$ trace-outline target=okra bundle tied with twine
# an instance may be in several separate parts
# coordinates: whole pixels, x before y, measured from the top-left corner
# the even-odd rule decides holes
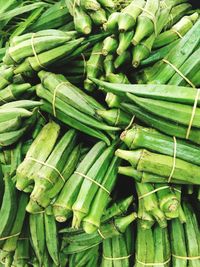
[[[200,97],[199,93],[200,79],[200,28],[199,11],[186,0],[64,0],[52,1],[42,2],[10,1],[0,4],[0,209],[0,267],[50,267],[122,267],[127,266],[200,267],[199,201],[200,197],[200,122]]]
[[[114,126],[110,126],[103,122],[100,116],[96,112],[97,108],[104,109],[94,98],[89,96],[85,93],[69,82],[64,76],[43,71],[39,72],[39,74],[42,84],[37,86],[36,91],[38,96],[45,100],[44,104],[41,107],[42,110],[49,112],[54,116],[66,124],[94,137],[102,140],[109,144],[110,142],[108,135],[109,135],[109,132],[118,131],[120,128]],[[48,104],[45,104],[47,100]]]
[[[190,88],[185,86],[169,85],[158,85],[154,84],[144,85],[120,84],[110,83],[91,78],[94,82],[107,92],[113,93],[121,97],[121,102],[119,106],[123,110],[135,116],[143,122],[169,135],[192,141],[193,142],[199,144],[199,123],[195,120],[198,120],[199,104],[199,90],[195,88]]]
[[[186,266],[190,265],[193,266],[198,266],[200,263],[200,245],[199,247],[200,234],[198,220],[193,208],[192,207],[188,202],[187,200],[183,202],[183,207],[186,218],[186,222],[185,224],[181,224],[179,220],[176,219],[171,221],[170,226],[170,236],[172,255],[172,260],[173,266],[179,266],[177,265]]]
[[[119,159],[116,157],[112,158],[116,147],[116,143],[113,143],[110,147],[106,148],[104,142],[99,142],[87,153],[80,163],[75,171],[65,184],[53,205],[53,210],[56,220],[60,222],[66,221],[73,213],[72,227],[79,228],[81,224],[86,233],[92,233],[99,228],[104,210],[110,201],[110,194],[116,182],[117,174],[117,167],[119,163]],[[89,192],[86,195],[85,192]]]
[[[130,266],[131,262],[131,259],[133,251],[132,252],[133,246],[133,241],[130,237],[129,235],[130,235],[132,229],[131,224],[126,230],[124,234],[111,238],[104,240],[102,245],[103,249],[102,258],[102,266]]]
[[[199,170],[199,166],[193,164],[177,158],[164,155],[156,153],[153,153],[149,151],[144,149],[140,149],[132,150],[131,151],[118,149],[116,152],[116,155],[123,159],[127,160],[135,170],[140,172],[138,176],[140,176],[139,180],[141,180],[143,173],[149,173],[149,175],[156,175],[154,179],[156,180],[158,177],[158,184],[161,179],[166,182],[169,183],[194,184],[200,185],[200,179],[198,174]]]
[[[69,31],[67,32],[51,29],[44,30],[32,33],[27,33],[13,38],[8,49],[6,51],[3,61],[5,65],[15,65],[14,72],[15,74],[39,71],[39,70],[51,65],[63,57],[68,55],[78,47],[85,38],[77,38],[77,31]]]
[[[98,0],[83,0],[74,2],[70,0],[66,2],[67,9],[68,7],[69,12],[73,18],[74,26],[77,32],[81,33],[85,35],[89,35],[92,31],[95,26],[103,26],[107,21],[108,16],[115,10],[119,9],[121,8],[121,4],[117,1],[109,0],[108,1],[102,0],[96,1]],[[126,1],[121,1],[125,4],[126,4]]]
[[[136,241],[135,262],[135,266],[140,267],[141,267],[148,264],[148,266],[152,266],[156,265],[161,266],[170,266],[171,259],[171,255],[169,238],[167,228],[161,228],[157,225],[151,229],[145,229],[147,230],[142,229],[140,222],[138,222],[137,225],[137,237]]]
[[[16,187],[20,190],[27,192],[31,192],[30,200],[26,208],[30,213],[34,213],[37,209],[41,210],[41,207],[47,207],[56,196],[60,192],[66,181],[74,170],[79,159],[81,146],[77,144],[77,133],[72,129],[61,135],[60,132],[60,126],[52,121],[45,125],[38,134],[28,150],[23,161],[18,167],[16,173]],[[51,139],[49,139],[49,134],[51,134]],[[42,145],[42,151],[40,150]]]

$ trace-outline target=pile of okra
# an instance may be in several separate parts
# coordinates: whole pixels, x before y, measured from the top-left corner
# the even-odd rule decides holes
[[[15,0],[0,1],[0,267],[188,267],[200,267],[200,18],[200,10],[188,0]]]

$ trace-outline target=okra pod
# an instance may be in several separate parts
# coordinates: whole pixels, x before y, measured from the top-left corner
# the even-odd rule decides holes
[[[77,173],[81,173],[86,174],[87,172],[95,161],[103,151],[105,149],[105,145],[103,142],[99,142],[90,150],[78,166],[76,171],[68,180],[65,184],[60,193],[57,199],[53,205],[53,210],[56,220],[60,221],[64,221],[69,217],[67,216],[71,216],[72,207],[74,203],[75,202],[80,189],[83,182],[83,177],[79,174]]]

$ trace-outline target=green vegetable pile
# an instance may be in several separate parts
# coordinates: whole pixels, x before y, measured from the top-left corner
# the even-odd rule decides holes
[[[140,267],[200,267],[200,78],[200,12],[186,0],[48,0],[41,1],[0,0],[0,267],[127,267],[131,266]]]

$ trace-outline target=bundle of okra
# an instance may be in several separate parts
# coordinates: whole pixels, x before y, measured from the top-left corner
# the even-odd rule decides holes
[[[0,204],[0,267],[55,267],[130,267],[158,266],[165,267],[200,267],[200,262],[200,122],[200,63],[199,59],[200,47],[200,28],[199,11],[187,0],[60,0],[36,1],[10,0],[0,2]]]

